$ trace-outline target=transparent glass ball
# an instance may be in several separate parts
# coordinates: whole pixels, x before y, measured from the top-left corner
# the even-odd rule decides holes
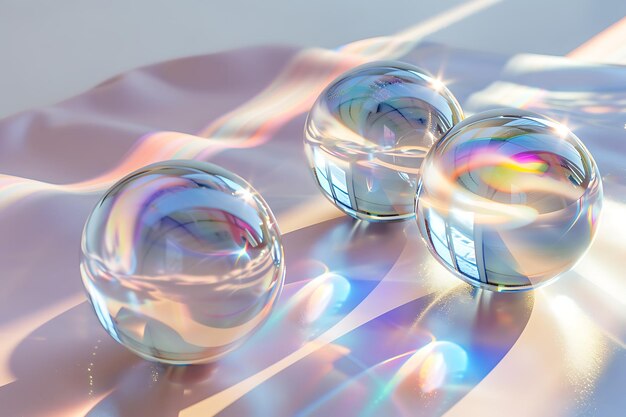
[[[129,175],[110,188],[96,206],[86,222],[82,237],[81,275],[91,303],[102,325],[114,339],[143,358],[173,364],[203,363],[213,361],[236,347],[266,320],[282,288],[285,270],[281,237],[274,218],[268,206],[257,192],[241,178],[215,165],[192,161],[169,161],[148,166]]]
[[[371,221],[400,220],[414,216],[414,199],[422,161],[430,147],[446,132],[463,118],[462,110],[451,92],[438,80],[417,67],[399,62],[375,62],[355,68],[336,79],[322,92],[309,113],[304,132],[305,151],[315,179],[323,194],[340,209],[356,218]]]
[[[430,150],[422,166],[422,176],[416,199],[417,222],[422,236],[430,250],[441,263],[460,278],[475,286],[497,291],[512,291],[527,290],[545,284],[574,266],[589,247],[595,234],[602,203],[602,184],[598,169],[591,155],[579,139],[564,126],[541,115],[514,109],[500,109],[474,115],[455,126]]]

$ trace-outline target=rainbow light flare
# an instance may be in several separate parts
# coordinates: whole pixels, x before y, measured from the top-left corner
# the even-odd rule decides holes
[[[94,178],[69,184],[56,184],[8,175],[0,175],[0,209],[31,195],[41,193],[67,193],[80,194],[103,191],[120,178],[147,164],[172,159],[206,159],[225,149],[240,149],[258,146],[270,139],[275,132],[296,116],[309,110],[315,99],[326,85],[344,71],[372,60],[393,59],[400,57],[406,53],[425,36],[493,5],[502,0],[474,0],[456,7],[392,36],[360,40],[334,50],[316,48],[303,51],[295,56],[269,86],[244,104],[220,117],[198,133],[200,137],[174,132],[158,132],[142,136],[119,164],[105,173]]]
[[[215,165],[186,160],[157,163],[138,170],[121,180],[105,193],[87,220],[81,242],[82,254],[80,268],[83,282],[96,313],[103,326],[115,340],[143,358],[171,364],[187,364],[211,362],[234,349],[266,320],[282,288],[285,270],[281,236],[271,210],[258,194],[241,178]]]
[[[420,231],[430,250],[440,262],[457,276],[473,285],[499,291],[515,291],[531,289],[546,283],[572,267],[586,251],[595,236],[597,217],[602,204],[602,182],[593,158],[576,136],[553,121],[533,113],[510,109],[500,109],[475,115],[458,124],[439,141],[427,156],[422,166],[423,174],[416,209]]]
[[[405,54],[425,36],[502,1],[500,0],[474,0],[468,3],[460,5],[394,35],[356,41],[334,50],[314,48],[298,53],[285,67],[269,86],[247,102],[219,118],[198,133],[199,137],[175,132],[159,132],[146,135],[139,139],[122,161],[105,173],[91,179],[68,184],[56,184],[8,175],[0,174],[0,210],[30,195],[41,193],[64,193],[81,194],[104,191],[118,179],[148,164],[171,159],[206,159],[225,149],[240,149],[258,146],[268,141],[276,131],[298,115],[308,111],[323,88],[341,73],[369,61],[398,58]]]
[[[362,65],[338,77],[322,92],[309,112],[304,131],[304,142],[310,170],[320,190],[336,207],[355,218],[370,221],[387,221],[413,217],[415,191],[419,178],[419,169],[426,152],[449,129],[463,118],[463,113],[456,99],[448,89],[422,69],[402,62],[386,61]]]

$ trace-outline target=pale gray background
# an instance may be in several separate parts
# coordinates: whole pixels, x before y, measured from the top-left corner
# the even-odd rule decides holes
[[[26,109],[50,104],[79,93],[118,73],[140,66],[174,58],[260,44],[291,44],[301,46],[335,47],[358,39],[391,34],[424,20],[463,2],[463,0],[307,0],[225,1],[191,0],[0,0],[0,118]],[[500,3],[431,35],[428,39],[456,46],[503,53],[531,52],[563,55],[626,15],[626,0],[505,0]]]

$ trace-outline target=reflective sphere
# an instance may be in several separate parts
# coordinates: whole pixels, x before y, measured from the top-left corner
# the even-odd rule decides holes
[[[337,78],[321,94],[310,111],[304,132],[306,153],[314,176],[324,195],[340,209],[356,218],[371,221],[396,220],[414,216],[414,200],[421,162],[433,143],[464,117],[456,99],[442,83],[417,67],[397,62],[377,62],[358,67]]]
[[[191,161],[169,161],[148,166],[129,175],[113,186],[97,204],[86,223],[82,238],[81,275],[91,303],[102,325],[113,338],[132,351],[144,358],[172,364],[185,364],[209,362],[232,350],[265,321],[282,288],[285,272],[280,234],[271,211],[260,195],[241,178],[215,165]]]
[[[546,283],[572,267],[587,250],[594,236],[602,203],[602,184],[598,169],[591,155],[578,138],[564,126],[541,115],[518,110],[500,109],[479,114],[465,120],[453,128],[433,147],[424,160],[416,206],[417,220],[420,231],[430,250],[441,263],[459,277],[473,285],[496,291],[514,291],[530,289]]]

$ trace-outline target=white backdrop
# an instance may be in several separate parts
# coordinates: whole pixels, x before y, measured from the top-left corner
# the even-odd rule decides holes
[[[140,66],[174,58],[260,44],[293,44],[299,46],[335,47],[359,39],[390,34],[426,20],[465,1],[461,0],[394,0],[390,1],[352,0],[268,0],[262,1],[164,0],[0,0],[0,118],[31,107],[47,105],[77,94],[118,73]],[[455,46],[507,54],[523,52],[564,55],[626,14],[626,0],[503,0],[459,22],[429,35],[428,39]]]

